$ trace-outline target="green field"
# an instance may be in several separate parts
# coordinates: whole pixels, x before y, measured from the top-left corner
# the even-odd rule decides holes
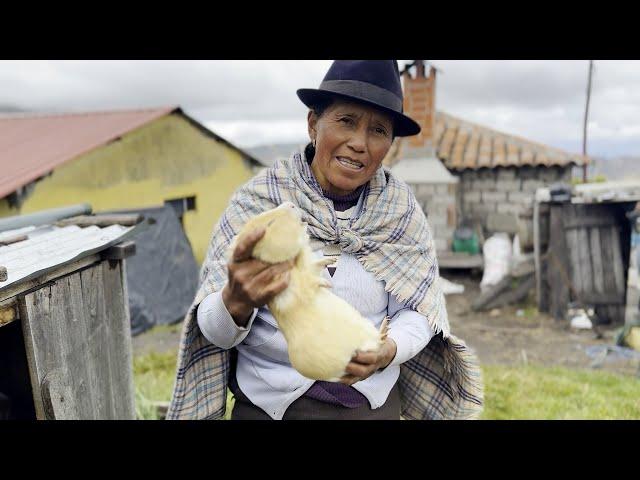
[[[582,370],[572,370],[556,367],[543,367],[532,365],[514,367],[509,366],[486,365],[482,367],[485,383],[485,408],[481,419],[640,419],[640,378],[618,375],[600,371]],[[172,393],[176,362],[176,353],[154,354],[134,357],[134,376],[136,387],[136,403],[139,418],[149,419],[158,418],[150,404],[151,401],[169,401]]]

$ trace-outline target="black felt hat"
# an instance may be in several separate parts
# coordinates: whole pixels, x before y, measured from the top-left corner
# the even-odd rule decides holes
[[[348,100],[359,101],[378,108],[392,116],[394,123],[394,134],[401,137],[415,135],[421,131],[420,126],[411,118],[403,114],[403,97],[397,60],[335,60],[329,69],[318,89],[297,89],[297,95],[304,104],[310,108],[329,98],[344,98]]]

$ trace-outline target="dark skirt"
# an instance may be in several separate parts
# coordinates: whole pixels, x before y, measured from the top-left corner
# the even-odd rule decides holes
[[[324,402],[303,396],[295,400],[287,409],[282,420],[400,420],[400,397],[397,382],[392,389],[384,405],[376,409],[371,409],[368,403],[356,408],[349,408]],[[251,402],[240,389],[234,375],[231,375],[230,388],[235,398],[235,402],[230,420],[271,420],[273,419],[260,408]]]

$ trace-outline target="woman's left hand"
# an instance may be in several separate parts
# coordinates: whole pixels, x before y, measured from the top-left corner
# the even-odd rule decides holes
[[[372,352],[358,352],[351,360],[346,369],[347,374],[341,377],[340,382],[345,384],[350,385],[367,378],[379,370],[389,365],[395,356],[397,349],[395,342],[388,336],[384,343],[379,350]]]

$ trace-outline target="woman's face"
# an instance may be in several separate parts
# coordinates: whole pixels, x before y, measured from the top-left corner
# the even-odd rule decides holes
[[[315,154],[311,167],[319,183],[324,190],[337,195],[345,195],[353,191],[370,180],[380,166],[392,143],[393,126],[391,117],[376,109],[365,105],[343,101],[336,101],[325,110],[319,118],[314,112],[310,112],[308,118],[309,133],[312,140],[316,140]]]

